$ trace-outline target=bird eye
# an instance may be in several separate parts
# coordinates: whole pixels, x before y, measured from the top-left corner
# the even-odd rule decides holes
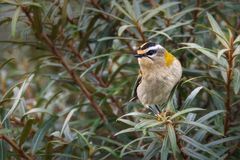
[[[158,51],[154,50],[150,50],[145,54],[150,55],[152,55],[156,53]]]

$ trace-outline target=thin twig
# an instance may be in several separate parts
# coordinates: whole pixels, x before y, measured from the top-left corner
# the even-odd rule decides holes
[[[98,114],[103,121],[106,122],[107,120],[103,112],[100,108],[96,103],[91,95],[91,94],[84,85],[81,79],[77,76],[76,72],[69,67],[66,61],[62,56],[62,55],[61,51],[57,49],[49,38],[45,33],[41,33],[42,40],[51,48],[53,54],[58,58],[60,62],[64,67],[73,79],[78,85],[81,89],[82,91],[90,102],[91,104]]]
[[[232,90],[231,85],[233,77],[233,54],[234,50],[233,41],[234,41],[233,37],[230,37],[230,49],[225,55],[228,63],[227,74],[227,81],[225,85],[226,90],[225,107],[226,111],[224,123],[224,135],[226,136],[229,129],[229,123],[231,120],[231,108]]]
[[[19,155],[21,157],[24,159],[28,160],[32,160],[35,159],[29,156],[29,155],[24,152],[26,151],[23,151],[21,147],[16,144],[17,143],[5,135],[0,135],[0,140],[3,140],[9,144]]]

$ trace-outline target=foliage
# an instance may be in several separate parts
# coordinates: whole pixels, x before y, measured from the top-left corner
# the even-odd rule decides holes
[[[1,82],[0,95],[0,160],[11,159],[61,159],[150,159],[201,159],[239,159],[239,137],[240,74],[239,60],[240,50],[240,32],[239,10],[240,4],[236,1],[197,1],[123,0],[108,1],[104,0],[70,0],[0,0],[0,40],[2,52],[0,56],[0,78]],[[138,64],[133,54],[138,46],[145,41],[151,41],[159,43],[173,53],[181,62],[184,69],[182,79],[172,92],[166,108],[158,117],[153,115],[138,102],[130,102],[133,85],[138,73]]]

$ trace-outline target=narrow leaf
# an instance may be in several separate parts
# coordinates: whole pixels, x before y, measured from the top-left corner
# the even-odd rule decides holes
[[[18,90],[17,90],[17,94],[14,98],[15,100],[12,107],[11,108],[6,115],[2,121],[3,124],[4,122],[14,111],[18,106],[19,103],[21,99],[21,97],[30,83],[34,76],[35,75],[30,75],[32,76],[28,76],[30,77],[24,81],[20,89]],[[15,88],[16,91],[17,88]]]
[[[161,160],[168,160],[169,148],[168,149],[169,145],[168,147],[169,139],[167,135],[164,137],[164,138],[161,150]]]
[[[115,136],[125,133],[133,132],[140,131],[135,129],[136,128],[128,128],[123,130],[122,130],[118,132],[113,136]]]
[[[217,23],[216,21],[211,14],[207,13],[207,16],[210,23],[214,32],[215,32],[218,39],[222,44],[225,48],[229,48],[229,44],[226,42],[228,42],[226,37],[220,27]]]
[[[128,0],[123,0],[123,1],[125,5],[125,7],[127,11],[132,18],[132,20],[136,21],[136,16],[135,12],[132,7],[132,6]]]
[[[211,147],[213,147],[211,146],[222,144],[230,141],[234,141],[238,140],[239,141],[240,140],[240,136],[230,136],[232,137],[228,137],[217,140],[209,143],[204,146]]]
[[[14,38],[16,34],[16,26],[17,22],[21,9],[21,7],[17,7],[17,8],[12,18],[11,27],[11,34]]]
[[[187,121],[182,121],[178,123],[182,123],[192,125],[203,129],[215,135],[222,136],[223,136],[223,134],[217,131],[212,128],[205,125],[197,122]]]
[[[234,51],[233,55],[235,56],[240,54],[240,45],[238,45]]]
[[[132,18],[131,15],[124,10],[121,6],[121,5],[117,3],[114,1],[113,0],[113,5],[121,12],[127,17],[132,20],[133,20],[133,16]]]
[[[227,65],[227,64],[226,60],[221,57],[217,58],[215,54],[210,51],[209,50],[209,49],[204,48],[197,44],[193,43],[181,43],[181,44],[189,46],[187,47],[183,47],[182,49],[186,48],[190,48],[195,49],[202,53],[206,56],[212,60],[216,62],[224,67],[228,66]]]
[[[47,132],[54,124],[55,122],[58,118],[57,116],[52,116],[42,124],[37,131],[34,136],[32,142],[32,151],[33,155],[39,148],[39,144],[40,145],[44,137],[44,136]]]
[[[190,94],[185,101],[183,108],[185,108],[190,107],[191,103],[192,103],[196,96],[200,91],[203,87],[201,86],[196,88],[195,88]]]
[[[201,154],[197,152],[192,149],[190,149],[185,147],[181,149],[183,150],[182,151],[187,155],[196,159],[201,160],[210,160],[210,159],[206,157],[207,156]]]
[[[157,141],[152,141],[152,142],[148,147],[145,153],[144,152],[144,156],[143,159],[146,160],[150,160],[159,153],[159,151],[161,148],[161,144]]]
[[[119,26],[118,32],[118,36],[121,36],[124,31],[128,28],[130,27],[134,27],[134,25],[124,25],[120,27]]]
[[[182,159],[179,153],[180,151],[177,144],[175,131],[173,126],[170,124],[167,125],[168,134],[172,150],[173,153],[175,158]]]
[[[135,126],[137,124],[135,122],[125,119],[119,119],[117,120],[131,126]]]
[[[155,116],[152,115],[139,112],[130,112],[132,113],[128,113],[118,118],[119,119],[120,119],[127,116],[131,116],[143,118],[150,119],[155,119]]]
[[[217,56],[218,59],[226,52],[230,49],[221,49],[223,50],[219,50]]]
[[[164,9],[168,8],[175,5],[179,4],[181,2],[172,2],[168,3],[165,3],[154,9],[150,10],[147,11],[142,14],[139,18],[143,18],[142,19],[141,23],[143,24],[154,17],[155,16],[161,11],[164,11]]]
[[[63,126],[61,130],[60,135],[62,136],[63,133],[67,125],[75,111],[79,110],[77,109],[79,108],[75,108],[70,111],[65,119]]]
[[[177,117],[190,112],[197,111],[201,111],[205,109],[199,108],[188,108],[186,109],[185,109],[176,113],[170,117],[170,120],[173,120],[174,118],[178,118]]]
[[[238,35],[236,39],[235,39],[233,43],[235,44],[239,42],[240,42],[240,35]]]
[[[23,129],[19,140],[19,146],[21,146],[25,141],[27,139],[30,132],[32,128],[33,122],[34,124],[34,119],[29,119]]]
[[[189,137],[184,135],[183,136],[182,134],[181,139],[189,144],[202,151],[204,151],[208,153],[216,158],[220,159],[218,158],[221,158],[209,148],[205,146],[206,145],[200,143]]]
[[[237,68],[234,69],[233,85],[234,93],[236,94],[238,94],[240,87],[240,70]]]

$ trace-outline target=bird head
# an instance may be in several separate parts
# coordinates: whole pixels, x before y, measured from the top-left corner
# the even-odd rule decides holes
[[[149,67],[153,64],[157,64],[162,65],[169,66],[173,63],[174,57],[171,53],[170,53],[163,47],[159,44],[158,44],[151,42],[147,42],[143,44],[138,48],[136,55],[135,53],[135,57],[138,58],[138,61],[140,65],[141,66],[145,66]]]

